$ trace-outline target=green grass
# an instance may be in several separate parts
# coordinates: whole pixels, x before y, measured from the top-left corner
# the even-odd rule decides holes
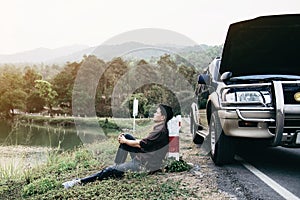
[[[62,183],[73,178],[84,177],[100,170],[112,164],[119,144],[116,139],[120,128],[126,132],[132,132],[132,119],[108,119],[108,123],[103,119],[97,119],[99,124],[110,130],[108,140],[102,140],[96,143],[86,145],[76,149],[62,152],[58,149],[49,151],[47,155],[47,162],[42,165],[16,172],[12,171],[13,165],[6,168],[0,168],[0,173],[4,174],[0,181],[0,199],[185,199],[196,198],[194,192],[182,187],[180,180],[171,182],[168,178],[170,172],[177,172],[189,169],[184,161],[176,162],[173,160],[165,162],[167,166],[163,172],[152,175],[147,175],[144,173],[126,173],[125,177],[120,180],[110,179],[102,181],[98,181],[81,186],[77,186],[67,190],[63,188]],[[147,119],[138,119],[136,122],[136,131],[134,134],[137,138],[141,138],[147,134],[152,126],[151,120]],[[87,118],[84,123],[89,124],[91,119]],[[39,118],[39,122],[45,119]],[[56,123],[61,122],[57,119]]]
[[[23,194],[29,194],[29,196],[23,196],[23,198],[42,199],[177,199],[180,197],[195,197],[191,192],[185,189],[180,189],[180,181],[175,182],[168,180],[162,182],[160,178],[164,175],[155,176],[151,175],[147,176],[127,176],[121,180],[115,179],[110,179],[99,182],[90,183],[83,186],[76,186],[70,189],[66,190],[55,184],[55,180],[51,180],[50,178],[44,178],[31,185],[30,184],[25,187],[26,188],[23,192]]]
[[[180,198],[183,199],[196,198],[193,192],[180,187],[180,181],[170,181],[168,178],[169,173],[163,172],[152,175],[147,175],[144,173],[128,173],[121,180],[117,179],[110,179],[102,181],[98,181],[81,186],[76,186],[67,190],[62,187],[63,182],[74,178],[87,176],[98,171],[111,164],[117,149],[118,144],[114,137],[107,140],[67,152],[53,151],[48,154],[47,163],[28,170],[24,171],[22,175],[12,177],[8,179],[4,178],[0,180],[0,199],[176,199]]]
[[[10,163],[3,166],[0,166],[0,179],[8,179],[6,180],[14,179],[18,177],[22,174],[21,169],[13,163]]]

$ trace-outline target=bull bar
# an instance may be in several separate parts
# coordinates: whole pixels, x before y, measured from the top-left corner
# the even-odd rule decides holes
[[[269,87],[269,88],[273,87],[274,95],[273,93],[274,99],[271,106],[266,105],[263,103],[253,102],[249,102],[245,103],[241,102],[235,103],[223,101],[223,100],[219,95],[219,100],[221,103],[220,109],[227,110],[235,111],[240,120],[246,121],[259,122],[275,122],[276,126],[275,129],[274,138],[272,142],[272,146],[277,146],[281,143],[284,130],[284,122],[287,114],[300,114],[300,105],[286,104],[284,102],[284,97],[283,84],[300,84],[300,81],[273,81],[269,83],[244,84],[240,84],[230,85],[226,86],[221,89],[221,94],[223,94],[224,90],[234,88],[246,88]],[[246,110],[261,111],[275,111],[275,118],[248,118],[243,116],[241,111],[248,111]]]

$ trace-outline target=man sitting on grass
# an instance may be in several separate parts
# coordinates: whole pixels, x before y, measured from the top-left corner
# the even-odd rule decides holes
[[[167,152],[168,152],[169,134],[167,127],[167,122],[173,118],[173,113],[172,108],[164,104],[160,104],[154,114],[153,120],[155,123],[152,132],[150,132],[148,136],[140,140],[135,139],[132,135],[123,133],[118,136],[118,142],[120,143],[115,159],[115,165],[106,168],[97,173],[90,176],[84,178],[71,180],[63,183],[63,186],[67,189],[77,184],[83,184],[94,181],[98,180],[102,180],[108,178],[115,178],[122,177],[125,172],[129,171],[134,172],[138,172],[146,169],[148,171],[153,172],[161,169],[162,161],[165,157]],[[125,161],[129,152],[132,159],[128,162]]]

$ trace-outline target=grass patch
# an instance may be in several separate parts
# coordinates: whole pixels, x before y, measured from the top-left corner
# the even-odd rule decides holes
[[[47,182],[43,183],[49,187],[53,186],[53,188],[42,194],[35,193],[35,195],[30,197],[34,199],[174,199],[195,198],[195,195],[190,191],[186,189],[182,189],[180,186],[180,181],[173,181],[169,180],[163,181],[161,180],[166,176],[165,174],[144,176],[136,176],[132,177],[132,175],[127,176],[121,180],[115,179],[110,179],[99,182],[90,183],[82,186],[77,186],[68,190],[65,190],[60,188],[54,189],[57,187],[52,183]]]
[[[0,179],[0,199],[179,199],[184,199],[195,198],[195,194],[191,191],[182,187],[180,181],[171,181],[167,178],[170,174],[163,172],[152,175],[147,175],[144,173],[126,173],[125,177],[121,179],[110,179],[102,181],[98,181],[81,186],[77,186],[66,191],[61,185],[64,181],[79,177],[84,177],[100,170],[112,163],[118,146],[117,140],[113,137],[95,144],[92,144],[72,150],[63,152],[57,151],[51,151],[48,155],[47,163],[36,167],[27,171],[23,175],[16,179]]]
[[[4,166],[0,166],[0,179],[7,179],[5,180],[16,179],[19,175],[20,177],[21,172],[19,171],[22,169],[18,169],[13,163],[9,163],[11,164],[8,164]]]
[[[50,190],[54,189],[55,188],[59,188],[59,184],[58,183],[55,179],[56,178],[51,177],[49,178],[43,178],[35,180],[27,185],[24,186],[22,192],[22,196],[24,197],[31,196],[37,194],[43,194]]]
[[[168,158],[164,161],[163,165],[166,172],[181,172],[190,170],[192,167],[188,164],[181,158],[177,161],[175,158],[171,157],[172,158]]]

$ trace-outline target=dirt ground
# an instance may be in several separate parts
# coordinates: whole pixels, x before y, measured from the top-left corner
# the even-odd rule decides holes
[[[225,192],[219,189],[217,179],[219,175],[219,171],[212,161],[210,157],[199,145],[193,144],[192,140],[192,136],[189,129],[189,124],[183,121],[182,127],[180,133],[180,156],[182,156],[183,160],[190,164],[194,167],[188,172],[177,173],[177,174],[171,177],[177,180],[182,180],[182,187],[191,189],[191,190],[195,191],[199,199],[215,200],[232,199],[238,199],[233,195]]]

